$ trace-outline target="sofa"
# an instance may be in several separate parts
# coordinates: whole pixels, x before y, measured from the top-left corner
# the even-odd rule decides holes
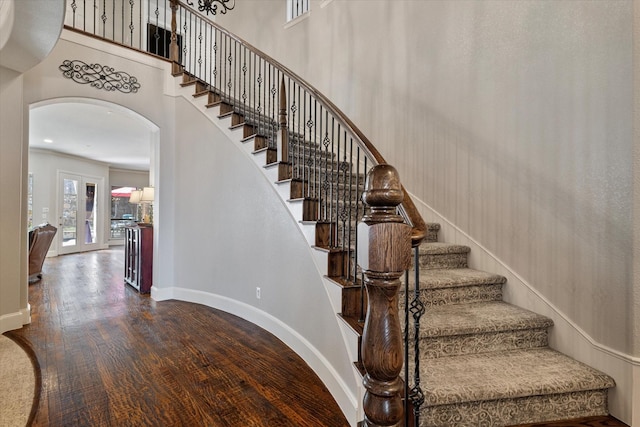
[[[34,227],[29,233],[28,273],[29,277],[29,282],[35,282],[42,279],[42,268],[45,258],[57,231],[57,228],[48,223]]]

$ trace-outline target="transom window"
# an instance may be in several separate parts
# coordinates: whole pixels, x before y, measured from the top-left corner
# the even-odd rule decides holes
[[[287,0],[287,22],[291,21],[304,14],[309,11],[309,0]]]

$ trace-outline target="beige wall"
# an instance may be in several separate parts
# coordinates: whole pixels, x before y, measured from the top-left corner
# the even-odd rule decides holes
[[[633,309],[633,314],[631,318],[633,327],[630,333],[634,338],[634,354],[640,353],[640,308],[640,261],[640,217],[640,68],[636,65],[640,63],[640,0],[634,0],[633,26],[634,44],[633,48],[634,68],[634,148],[634,188],[633,197],[634,205],[633,209],[634,225],[633,231],[634,247],[634,251],[633,298],[630,298]],[[640,401],[640,363],[635,366],[634,373],[634,384],[633,397],[636,402]],[[640,403],[637,403],[633,409],[633,420],[640,420]]]
[[[509,275],[506,299],[551,316],[557,324],[552,333],[553,346],[616,375],[620,387],[613,395],[614,409],[628,417],[632,403],[630,369],[640,363],[640,336],[637,328],[638,284],[634,285],[633,266],[640,264],[637,253],[633,256],[633,100],[632,27],[632,1],[492,1],[354,0],[312,1],[310,16],[285,28],[284,0],[259,8],[260,0],[238,2],[234,11],[217,19],[221,24],[291,68],[335,102],[373,142],[389,162],[397,167],[407,189],[414,194],[425,218],[443,223],[442,240],[473,244],[472,265]]]
[[[485,1],[333,1],[320,9],[320,2],[312,3],[311,17],[290,28],[283,30],[284,7],[257,8],[254,0],[238,3],[238,12],[221,17],[218,21],[302,74],[348,113],[391,163],[397,165],[407,189],[505,262],[601,343],[627,353],[632,353],[630,303],[632,272],[632,60],[631,1],[521,2]],[[249,25],[255,16],[264,25]]]
[[[117,187],[130,186],[140,188],[151,185],[149,183],[149,171],[140,171],[120,169],[115,169],[111,168],[109,172],[109,182],[111,187]]]

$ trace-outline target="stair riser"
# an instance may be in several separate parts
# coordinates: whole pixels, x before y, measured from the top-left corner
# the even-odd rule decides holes
[[[492,301],[502,301],[502,284],[488,284],[486,285],[476,285],[451,288],[423,289],[420,290],[420,299],[426,307],[454,304],[470,303]],[[402,302],[405,294],[402,292],[400,298]],[[404,309],[404,305],[400,308]],[[412,290],[410,295],[412,297]]]
[[[427,358],[434,358],[452,356],[467,354],[473,354],[540,347],[544,347],[548,345],[548,334],[546,329],[533,329],[531,330],[492,332],[468,335],[435,337],[429,338],[421,338],[419,344],[420,350],[420,354]]]
[[[544,422],[548,421],[607,415],[607,390],[594,390],[589,391],[550,395],[465,403],[430,407],[423,407],[419,424],[420,427],[450,427],[507,426],[519,424]]]
[[[445,268],[449,269],[458,268],[468,268],[468,260],[467,253],[449,253],[447,254],[435,254],[421,255],[419,259],[420,267],[426,269],[438,269]]]

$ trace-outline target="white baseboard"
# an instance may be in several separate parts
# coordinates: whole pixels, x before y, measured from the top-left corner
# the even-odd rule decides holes
[[[338,404],[346,418],[352,426],[356,426],[358,421],[359,399],[354,394],[323,354],[301,335],[289,326],[273,316],[248,304],[219,295],[206,292],[177,287],[167,288],[161,288],[151,287],[151,298],[157,301],[161,301],[173,299],[205,305],[240,317],[270,332],[286,344],[307,363],[323,382]]]
[[[27,307],[17,312],[7,314],[0,316],[0,334],[9,331],[22,328],[25,324],[29,324],[31,320],[30,313],[30,305],[27,303]]]

